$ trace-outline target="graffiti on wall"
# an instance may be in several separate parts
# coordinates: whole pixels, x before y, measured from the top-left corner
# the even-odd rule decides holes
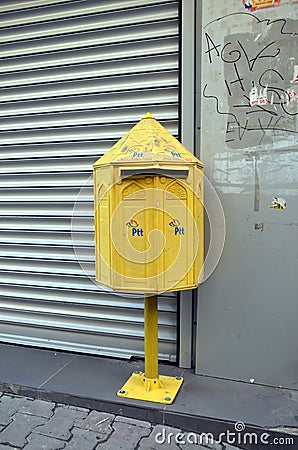
[[[298,34],[294,30],[298,29],[298,21],[287,19],[267,20],[261,20],[249,13],[236,13],[217,19],[204,27],[204,47],[205,67],[207,66],[207,81],[203,87],[203,97],[213,103],[213,107],[217,113],[226,117],[226,143],[229,148],[245,148],[262,145],[263,147],[279,140],[288,139],[298,140],[298,92],[297,85],[298,75],[297,54]],[[242,21],[243,27],[254,31],[240,33],[228,34],[223,38],[223,30],[230,30],[237,19]]]

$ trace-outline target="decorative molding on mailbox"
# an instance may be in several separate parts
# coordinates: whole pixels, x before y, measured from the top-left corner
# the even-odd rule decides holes
[[[133,164],[154,161],[167,161],[179,164],[183,162],[193,163],[198,164],[201,168],[204,165],[189,151],[167,130],[148,112],[144,117],[105,154],[99,160],[95,162],[94,167],[107,164],[119,162],[125,162]]]

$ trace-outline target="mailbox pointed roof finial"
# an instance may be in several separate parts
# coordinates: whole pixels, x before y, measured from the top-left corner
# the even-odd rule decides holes
[[[144,115],[143,119],[149,119],[147,118],[154,119],[154,116],[149,112],[148,112]]]
[[[158,166],[161,163],[168,163],[175,164],[188,163],[203,167],[203,164],[189,151],[165,128],[156,120],[150,112],[147,112],[142,119],[125,134],[119,141],[115,143],[113,147],[94,163],[94,167],[112,164],[128,164],[132,165],[136,164],[147,163]]]

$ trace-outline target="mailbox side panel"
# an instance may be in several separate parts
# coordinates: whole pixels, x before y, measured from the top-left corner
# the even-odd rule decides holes
[[[96,267],[96,281],[105,285],[111,287],[111,244],[110,223],[111,191],[108,187],[110,183],[111,176],[109,168],[100,168],[95,168],[94,175],[94,199],[95,221],[95,245]]]

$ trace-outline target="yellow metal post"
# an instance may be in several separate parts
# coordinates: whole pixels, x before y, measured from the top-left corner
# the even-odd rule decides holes
[[[144,337],[145,359],[145,377],[149,379],[158,379],[158,318],[157,297],[156,295],[152,296],[144,293]]]
[[[116,394],[120,397],[129,398],[167,404],[172,404],[183,382],[183,377],[158,376],[158,304],[157,295],[144,294],[144,333],[145,337],[144,341],[145,357],[145,372],[134,372],[125,384]]]

